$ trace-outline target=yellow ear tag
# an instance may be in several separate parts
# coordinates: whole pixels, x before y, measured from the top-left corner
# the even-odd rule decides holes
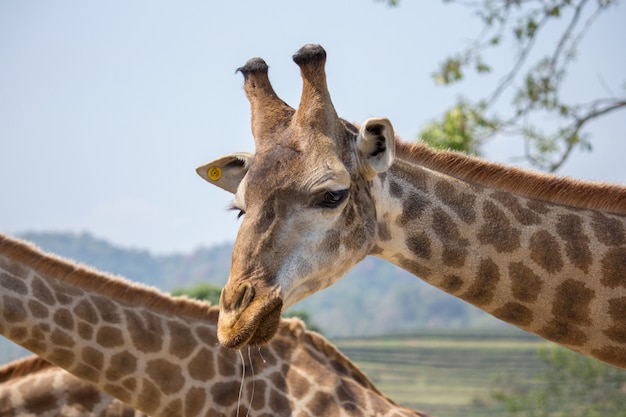
[[[222,175],[222,171],[219,167],[215,166],[209,168],[207,172],[209,179],[216,181],[220,179]]]

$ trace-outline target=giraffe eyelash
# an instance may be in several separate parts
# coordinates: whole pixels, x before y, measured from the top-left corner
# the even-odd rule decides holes
[[[233,211],[237,211],[237,219],[239,219],[245,214],[245,210],[241,209],[240,208],[233,205],[228,206],[228,210]]]

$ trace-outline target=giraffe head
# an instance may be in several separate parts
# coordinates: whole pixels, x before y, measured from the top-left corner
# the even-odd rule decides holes
[[[300,69],[304,85],[298,109],[293,109],[276,95],[270,83],[267,64],[260,58],[251,59],[239,70],[244,76],[244,88],[251,105],[253,135],[255,142],[255,154],[237,153],[224,156],[198,168],[197,172],[206,180],[234,194],[232,207],[244,214],[235,245],[229,279],[221,294],[218,334],[221,343],[228,347],[239,348],[249,344],[263,344],[275,334],[281,311],[301,299],[335,282],[371,251],[377,231],[375,208],[369,190],[371,179],[391,166],[395,152],[393,127],[387,119],[368,119],[359,129],[337,116],[327,88],[324,67],[326,54],[322,46],[306,45],[292,57]]]

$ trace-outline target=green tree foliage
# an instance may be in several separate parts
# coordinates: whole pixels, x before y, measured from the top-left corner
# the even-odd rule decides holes
[[[441,118],[426,125],[420,134],[424,142],[438,148],[448,148],[479,155],[482,145],[493,138],[520,137],[526,142],[523,158],[536,168],[551,172],[558,170],[574,149],[591,150],[591,139],[585,129],[589,123],[611,112],[626,108],[626,87],[618,94],[605,85],[606,97],[599,97],[587,102],[571,102],[563,97],[564,83],[576,56],[579,45],[599,16],[611,9],[619,1],[615,0],[544,0],[540,1],[516,0],[443,0],[463,6],[483,22],[483,30],[465,49],[447,57],[433,75],[436,82],[442,85],[450,85],[465,80],[469,73],[495,78],[494,87],[484,96],[475,101],[461,97]],[[505,70],[493,68],[485,57],[496,52],[505,53],[510,50],[516,52],[511,65]],[[538,50],[537,46],[555,45],[546,53]],[[388,6],[395,6],[400,2],[387,0]],[[510,105],[502,105],[502,101],[508,101]]]
[[[503,404],[510,415],[534,417],[598,417],[603,416],[626,417],[626,371],[563,348],[559,347],[540,350],[539,355],[541,359],[547,366],[539,375],[538,379],[530,383],[516,384],[505,391],[494,392],[494,398]]]
[[[205,301],[209,301],[213,305],[218,305],[221,292],[221,288],[217,286],[204,282],[200,282],[189,288],[183,289],[179,289],[173,290],[171,294],[174,296],[180,296],[185,295],[192,298]]]

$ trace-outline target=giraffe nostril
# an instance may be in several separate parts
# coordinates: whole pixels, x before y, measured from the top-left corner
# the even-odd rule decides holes
[[[241,285],[236,296],[233,306],[233,311],[239,311],[245,309],[252,301],[254,297],[255,293],[254,288],[250,284],[246,283]]]

